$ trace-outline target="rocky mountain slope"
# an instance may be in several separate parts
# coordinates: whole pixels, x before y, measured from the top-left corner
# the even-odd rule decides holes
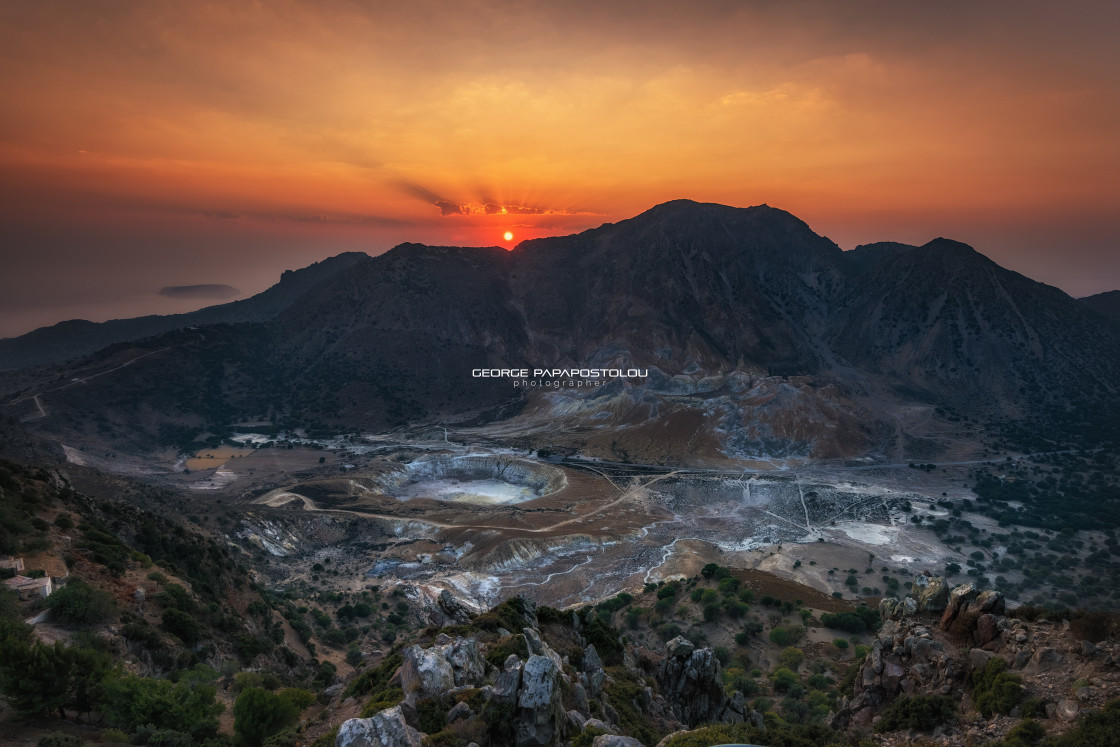
[[[327,431],[374,428],[468,416],[476,422],[495,421],[535,406],[547,419],[559,416],[554,400],[503,381],[471,376],[475,368],[647,367],[651,376],[601,390],[624,398],[613,409],[629,408],[628,420],[657,423],[663,412],[688,407],[702,419],[713,417],[707,403],[723,397],[718,420],[701,427],[716,442],[737,431],[736,420],[770,424],[742,437],[757,447],[767,439],[811,455],[831,430],[856,434],[849,420],[868,429],[847,451],[865,453],[872,431],[889,429],[892,406],[920,403],[992,422],[1035,422],[1060,439],[1108,428],[1117,385],[1111,373],[1120,363],[1120,330],[1064,293],[1004,269],[963,244],[939,239],[919,248],[883,243],[845,254],[792,215],[770,207],[738,208],[676,200],[631,219],[571,236],[526,241],[515,250],[402,245],[379,257],[347,259],[347,267],[309,288],[268,322],[188,329],[136,345],[111,348],[93,360],[45,374],[82,381],[36,401],[60,418],[20,411],[19,417],[39,417],[38,427],[66,433],[65,413],[93,409],[106,421],[99,429],[142,434],[134,443],[183,431],[221,433],[234,420],[265,420]],[[806,419],[779,413],[783,383],[809,418],[808,432],[791,436]],[[7,380],[12,402],[29,402],[39,385],[23,376]],[[776,397],[778,404],[759,421],[751,409]],[[578,406],[595,415],[593,397]]]
[[[357,264],[366,255],[352,252],[338,255],[298,270],[285,271],[279,282],[261,293],[246,299],[208,307],[192,312],[170,315],[155,315],[96,323],[83,320],[72,320],[37,329],[18,337],[0,339],[0,370],[50,365],[93,353],[113,344],[138,340],[193,326],[267,321],[288,307],[315,285]]]
[[[1120,322],[1120,290],[1114,290],[1101,293],[1091,296],[1079,299],[1082,304],[1096,312],[1110,319],[1115,322]]]

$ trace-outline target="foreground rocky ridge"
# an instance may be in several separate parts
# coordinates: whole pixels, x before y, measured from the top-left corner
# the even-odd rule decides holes
[[[1112,638],[1114,621],[1106,615],[1073,616],[1028,608],[1009,614],[1002,594],[965,585],[953,587],[943,578],[922,576],[913,584],[910,597],[881,601],[882,626],[847,680],[853,684],[820,725],[791,723],[789,702],[784,701],[780,717],[770,698],[752,698],[726,683],[717,651],[677,635],[656,657],[604,627],[591,608],[576,612],[560,612],[517,598],[465,624],[446,628],[425,645],[411,645],[400,652],[400,664],[385,673],[387,691],[400,702],[377,702],[360,717],[347,720],[337,730],[336,747],[415,745],[602,745],[675,747],[747,740],[758,744],[913,744],[916,740],[960,747],[1005,739],[1026,721],[1052,735],[1065,733],[1120,694],[1120,645]],[[494,626],[500,624],[487,642],[474,625]],[[516,634],[504,625],[525,622]],[[610,650],[602,657],[593,640]],[[433,720],[433,707],[443,711]]]
[[[1101,708],[1120,694],[1120,646],[1115,639],[1115,619],[1099,612],[1070,620],[1070,613],[1051,613],[1032,607],[1008,612],[1003,594],[967,584],[951,587],[943,577],[919,577],[908,597],[883,599],[879,609],[884,621],[856,677],[853,693],[826,722],[832,727],[853,734],[874,729],[881,744],[911,744],[917,731],[924,731],[933,743],[957,746],[980,744],[1009,736],[1025,719],[1039,719],[1050,733],[1067,732],[1078,718]],[[913,715],[917,703],[949,705],[936,725],[927,720],[921,727],[904,715],[900,722],[911,727],[899,732],[897,714],[907,710]]]

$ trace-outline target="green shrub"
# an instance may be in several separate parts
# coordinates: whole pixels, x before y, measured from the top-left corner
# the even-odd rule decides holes
[[[399,652],[392,652],[376,667],[368,668],[352,680],[344,692],[343,697],[345,698],[369,694],[384,690],[395,672],[403,663],[403,658]]]
[[[240,693],[234,705],[234,729],[239,738],[250,747],[261,747],[268,738],[279,733],[296,722],[302,709],[310,704],[308,700],[309,692],[296,690],[273,693],[260,687],[250,687]]]
[[[1116,736],[1120,731],[1120,700],[1109,701],[1101,710],[1082,716],[1076,728],[1059,737],[1047,739],[1044,747],[1095,747],[1116,744]]]
[[[1043,739],[1046,734],[1045,728],[1036,721],[1027,719],[1015,726],[998,745],[998,747],[1031,747]]]
[[[955,715],[955,705],[950,697],[939,695],[927,696],[901,696],[885,710],[875,728],[878,733],[911,729],[922,731],[929,731],[952,720]]]
[[[771,630],[769,637],[770,641],[776,645],[784,648],[793,645],[803,637],[807,631],[805,627],[801,626],[777,626]]]
[[[1006,672],[1007,663],[1001,658],[997,657],[988,660],[983,668],[972,673],[973,694],[973,699],[977,707],[987,719],[996,714],[1006,715],[1023,700],[1023,690],[1020,677]]]
[[[116,605],[111,595],[88,584],[77,578],[47,597],[47,606],[55,618],[65,623],[80,625],[89,625],[99,623],[109,619],[116,614]]]
[[[503,667],[505,661],[511,654],[527,660],[529,652],[524,636],[519,633],[501,638],[486,655],[486,661],[499,669]]]
[[[591,747],[596,736],[604,735],[610,733],[602,729],[593,726],[586,728],[572,739],[570,743],[570,747]]]

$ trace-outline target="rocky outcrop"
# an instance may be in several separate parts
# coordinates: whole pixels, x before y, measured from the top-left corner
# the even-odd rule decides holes
[[[486,665],[475,639],[461,637],[452,639],[444,634],[436,638],[436,645],[426,649],[413,645],[402,652],[403,660],[400,677],[402,688],[406,694],[415,692],[420,697],[431,697],[458,686],[479,686],[485,674]]]
[[[422,741],[421,733],[407,724],[401,708],[398,706],[381,711],[369,718],[349,719],[340,726],[336,739],[336,747],[421,747]]]
[[[515,730],[517,747],[524,747],[553,744],[566,728],[567,716],[561,701],[561,671],[553,660],[547,656],[532,654],[522,667],[521,680],[516,702],[517,706]]]
[[[959,689],[968,668],[966,663],[958,659],[940,642],[933,637],[931,628],[915,620],[905,618],[901,620],[889,620],[883,624],[857,676],[854,696],[841,702],[841,707],[828,721],[834,728],[843,729],[851,728],[867,730],[878,711],[901,695],[949,695]]]
[[[666,655],[658,668],[657,681],[672,711],[683,724],[693,727],[699,724],[715,721],[732,723],[753,720],[757,715],[748,708],[740,693],[738,699],[729,699],[724,691],[720,664],[711,648],[698,649],[688,640],[678,636],[666,644]]]
[[[472,618],[471,611],[458,599],[447,590],[441,590],[437,598],[437,604],[439,609],[450,623],[457,624],[468,624]]]
[[[588,696],[595,698],[601,695],[606,677],[602,662],[595,649],[594,645],[587,645],[583,656],[580,677],[582,687]]]
[[[948,605],[950,586],[944,577],[918,576],[913,583],[911,594],[915,602],[917,612],[942,613]]]

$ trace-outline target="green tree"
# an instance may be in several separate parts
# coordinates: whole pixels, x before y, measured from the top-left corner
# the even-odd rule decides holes
[[[108,619],[116,614],[116,605],[111,595],[80,580],[74,580],[56,591],[47,598],[47,605],[55,618],[63,622],[79,625],[88,625],[98,623]]]
[[[41,715],[56,711],[64,718],[63,707],[70,698],[70,683],[74,660],[60,642],[49,646],[37,641],[32,644],[12,636],[0,643],[0,688],[9,704],[19,713],[25,715]]]
[[[191,734],[196,737],[213,736],[217,731],[217,717],[225,707],[215,701],[216,689],[212,683],[213,671],[196,671],[184,673],[176,684],[166,680],[140,677],[115,669],[105,677],[97,691],[102,713],[111,724],[130,732],[145,724],[151,724],[160,729],[167,729]]]
[[[314,701],[314,696],[306,691],[288,689],[277,694],[258,687],[251,687],[242,691],[234,705],[234,730],[243,742],[250,747],[260,747],[269,737],[282,731],[296,722],[302,709]]]

